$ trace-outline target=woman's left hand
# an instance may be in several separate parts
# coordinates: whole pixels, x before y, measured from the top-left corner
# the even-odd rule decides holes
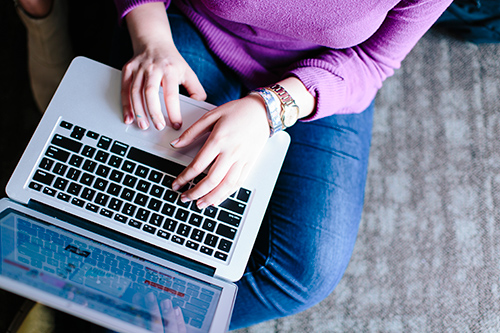
[[[206,142],[193,160],[172,184],[172,189],[177,190],[202,173],[210,166],[207,176],[200,181],[197,185],[182,194],[181,200],[186,201],[197,200],[198,208],[204,208],[210,205],[218,205],[238,189],[242,184],[268,139],[270,134],[270,130],[264,102],[259,96],[250,95],[238,100],[229,102],[208,112],[190,127],[176,140],[172,141],[172,146],[176,148],[185,147],[207,132],[211,132]]]

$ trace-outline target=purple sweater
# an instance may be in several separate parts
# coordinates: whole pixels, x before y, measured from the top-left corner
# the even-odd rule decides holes
[[[309,121],[330,115],[362,112],[371,102],[384,79],[393,74],[403,59],[453,0],[322,0],[310,1],[288,0],[263,0],[245,1],[223,0],[172,0],[198,28],[215,54],[242,78],[249,89],[274,83],[285,77],[294,76],[299,78],[317,100],[317,107]],[[128,12],[140,4],[163,0],[115,0],[120,19],[124,18]]]

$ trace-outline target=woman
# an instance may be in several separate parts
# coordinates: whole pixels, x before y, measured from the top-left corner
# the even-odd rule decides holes
[[[184,201],[196,200],[199,207],[220,203],[242,182],[270,134],[286,128],[292,141],[246,272],[238,284],[239,289],[230,329],[239,328],[302,311],[325,298],[337,285],[346,268],[354,246],[362,210],[373,114],[373,99],[383,80],[392,74],[405,56],[448,6],[452,0],[356,0],[283,1],[173,0],[173,4],[153,1],[115,0],[122,23],[128,27],[134,51],[132,59],[122,68],[122,101],[125,124],[136,122],[140,128],[147,129],[152,123],[159,131],[169,124],[180,131],[180,138],[170,143],[175,147],[184,147],[206,132],[211,132],[206,143],[194,160],[174,182],[174,188],[180,188],[209,166],[208,177],[182,195]],[[188,129],[182,128],[182,116],[179,109],[179,84],[190,97],[220,105]],[[168,119],[161,114],[157,89],[162,86]],[[283,122],[280,117],[285,113],[289,118]]]

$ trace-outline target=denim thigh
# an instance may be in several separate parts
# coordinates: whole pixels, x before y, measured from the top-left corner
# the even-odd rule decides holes
[[[350,260],[357,234],[362,211],[372,127],[373,105],[360,114],[332,116],[311,122],[300,122],[288,129],[292,141],[269,205],[245,274],[238,284],[239,289],[231,324],[231,329],[246,327],[260,322],[293,314],[313,306],[331,293],[340,280]]]

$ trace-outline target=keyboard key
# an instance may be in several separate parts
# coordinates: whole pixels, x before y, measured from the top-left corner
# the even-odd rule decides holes
[[[52,144],[71,151],[75,153],[79,153],[82,147],[82,143],[62,136],[58,134],[55,134],[51,142]]]
[[[238,227],[240,223],[241,219],[241,217],[237,215],[221,210],[218,217],[218,220],[232,225],[236,227]]]
[[[204,231],[198,229],[194,229],[190,237],[192,239],[196,241],[201,242],[205,233]]]
[[[116,170],[112,170],[109,179],[110,177],[110,180],[120,183],[122,179],[124,174],[123,172]]]
[[[183,245],[183,244],[185,240],[185,239],[176,235],[172,235],[171,241],[172,241],[178,244]]]
[[[60,177],[58,177],[55,182],[54,185],[55,188],[59,190],[64,191],[69,182],[68,180]]]
[[[162,179],[163,174],[159,172],[154,170],[151,170],[150,175],[149,173],[148,180],[149,180],[158,184],[159,184]]]
[[[203,218],[202,217],[202,216],[196,214],[192,214],[189,219],[189,224],[199,227],[201,224]]]
[[[166,187],[171,189],[172,188],[172,184],[175,179],[176,178],[168,175],[164,175],[166,176],[164,177],[161,184]]]
[[[116,141],[115,141],[112,146],[111,151],[112,152],[116,154],[121,156],[125,156],[127,150],[129,146],[123,143]]]
[[[161,227],[160,226],[162,225],[164,218],[163,216],[159,215],[160,214],[153,213],[149,221],[149,223],[153,225]]]
[[[67,175],[66,173],[66,178],[70,178],[68,179],[76,181],[79,177],[81,173],[81,171],[77,169],[73,168],[70,168],[68,171]]]
[[[45,155],[52,158],[62,162],[65,163],[66,163],[70,155],[70,153],[62,149],[54,147],[55,146],[49,146],[47,150]]]
[[[232,243],[231,241],[225,239],[221,239],[217,248],[224,252],[229,253],[230,249],[231,249]]]
[[[197,205],[197,201],[193,201],[191,204],[190,209],[191,210],[195,212],[200,213],[202,212],[202,209],[199,209]]]
[[[81,198],[90,201],[92,201],[95,195],[96,191],[87,187],[82,191]]]
[[[179,197],[177,201],[177,205],[182,207],[184,208],[188,208],[190,206],[191,202],[187,201],[189,202],[182,202],[180,196]]]
[[[175,231],[177,225],[177,221],[173,220],[169,218],[168,217],[163,227],[165,229],[173,232],[174,231]]]
[[[56,193],[56,190],[52,189],[48,187],[45,187],[42,191],[44,194],[54,197]]]
[[[185,166],[179,164],[150,153],[131,147],[127,156],[130,159],[135,161],[149,166],[153,168],[167,173],[176,177],[184,170]]]
[[[92,139],[96,139],[95,140],[99,137],[99,134],[92,131],[88,131],[86,135],[88,135],[86,136]]]
[[[96,151],[96,148],[87,145],[83,148],[82,153],[82,155],[88,158],[93,158],[94,155]]]
[[[117,222],[125,223],[127,222],[127,218],[124,216],[120,214],[115,214],[114,220],[119,221]]]
[[[103,208],[102,208],[99,213],[100,215],[110,218],[112,218],[113,214],[113,212],[107,209]]]
[[[82,169],[89,172],[93,173],[97,165],[97,162],[93,161],[89,159],[87,159],[83,164]]]
[[[34,175],[33,178],[34,180],[49,186],[51,185],[55,177],[55,176],[47,172],[41,170],[37,170]]]
[[[77,196],[80,192],[82,187],[83,186],[73,182],[69,185],[67,192],[71,194]]]
[[[165,203],[162,210],[162,213],[167,216],[173,216],[175,210],[175,206]]]
[[[68,202],[71,197],[67,194],[60,192],[57,194],[57,198],[63,201]]]
[[[54,173],[58,175],[64,175],[67,169],[67,166],[59,162],[57,162],[53,170]]]
[[[43,186],[41,184],[34,182],[30,182],[29,187],[30,188],[36,191],[40,191],[41,190]]]
[[[133,202],[139,205],[144,207],[146,205],[148,198],[147,196],[141,193],[137,193],[136,197]]]
[[[112,155],[109,160],[108,163],[111,167],[119,168],[123,160],[122,158],[118,157],[119,156]]]
[[[71,201],[72,204],[80,207],[83,207],[85,203],[86,202],[77,198],[73,198]]]
[[[104,179],[100,178],[97,178],[93,186],[95,189],[99,190],[104,191],[108,183],[108,181]]]
[[[177,229],[177,234],[187,237],[188,236],[191,229],[191,227],[186,224],[182,223],[180,223],[178,228]]]
[[[147,224],[146,224],[143,226],[143,230],[149,233],[154,234],[155,234],[155,233],[157,229]]]
[[[216,207],[212,206],[209,206],[205,208],[204,215],[209,216],[207,217],[215,218],[216,215],[218,210]]]
[[[157,200],[153,198],[151,198],[148,205],[148,208],[154,211],[158,212],[160,209],[162,204],[161,201]]]
[[[132,201],[133,197],[134,197],[136,192],[130,189],[126,188],[124,188],[120,196],[120,198],[121,198],[128,201]]]
[[[227,255],[227,254],[217,251],[216,250],[214,257],[221,260],[226,261],[228,256]]]
[[[78,168],[79,167],[80,167],[83,161],[83,157],[75,155],[72,155],[69,162],[70,165]]]
[[[84,185],[90,186],[94,182],[95,176],[92,176],[94,175],[88,173],[84,173],[80,179],[80,183]]]
[[[123,203],[124,202],[116,198],[111,198],[110,203],[109,201],[108,208],[109,208],[116,211],[119,211]]]
[[[202,228],[208,231],[213,232],[215,228],[216,224],[216,222],[209,219],[205,219],[204,223],[203,221],[203,226]]]
[[[41,168],[47,171],[50,171],[52,166],[54,162],[53,160],[49,159],[44,157],[41,162],[39,166]]]
[[[142,208],[139,208],[135,217],[140,220],[144,222],[147,222],[148,218],[149,218],[150,212]]]
[[[132,173],[134,171],[136,164],[133,162],[129,161],[125,161],[122,167],[122,170],[127,172]]]
[[[107,166],[103,165],[99,165],[97,168],[96,173],[97,175],[102,177],[107,178],[110,170],[111,169]]]
[[[196,243],[189,240],[186,243],[186,247],[190,248],[194,250],[197,250],[199,246],[200,245]]]
[[[226,199],[226,200],[222,202],[219,206],[226,209],[234,212],[238,214],[242,215],[246,207],[246,205],[241,203],[238,203],[237,201],[230,199]]]
[[[110,183],[106,191],[109,194],[113,196],[118,196],[122,188],[120,185],[114,183]]]
[[[204,244],[209,245],[207,246],[215,247],[219,238],[219,237],[216,236],[211,234],[207,234],[207,237],[205,239]]]
[[[102,150],[98,150],[97,154],[95,156],[95,160],[102,163],[106,163],[108,158],[110,154],[109,153]]]
[[[108,150],[109,147],[112,141],[110,138],[103,136],[102,135],[97,144],[97,148],[98,147],[104,150]]]
[[[109,199],[109,196],[105,194],[101,193],[98,193],[94,201],[97,204],[102,206],[106,206],[107,203]]]
[[[126,175],[123,182],[124,185],[129,187],[134,188],[135,185],[137,181],[137,178],[133,176],[129,175]]]
[[[223,224],[219,224],[217,227],[216,233],[219,235],[223,236],[230,239],[234,239],[237,230],[233,228],[227,226]]]
[[[142,178],[145,178],[149,172],[149,169],[146,167],[139,165],[138,166],[134,174]]]
[[[71,129],[73,125],[70,123],[65,121],[61,121],[60,125],[61,127],[69,130]]]
[[[167,190],[165,194],[164,199],[165,200],[169,202],[174,203],[178,196],[179,195],[175,192],[170,190]]]
[[[87,210],[97,213],[99,209],[99,207],[91,203],[87,203],[87,205],[85,207]]]
[[[128,223],[128,225],[131,225],[133,227],[140,229],[140,228],[142,225],[143,224],[138,221],[134,220],[130,220]]]
[[[78,139],[76,140],[81,140],[84,135],[86,131],[84,128],[77,126],[76,125],[73,129],[72,133],[69,135],[73,138]]]
[[[179,208],[176,213],[175,216],[175,218],[179,220],[184,222],[188,220],[187,219],[189,214],[189,212],[183,209]]]
[[[211,256],[213,252],[213,249],[209,248],[205,246],[203,246],[200,248],[200,252],[201,252],[207,255]]]
[[[131,204],[127,203],[126,202],[121,212],[127,215],[132,217],[134,214],[137,208],[137,207]]]
[[[166,232],[162,230],[158,230],[157,235],[158,236],[160,237],[168,240],[170,236],[170,233]]]

